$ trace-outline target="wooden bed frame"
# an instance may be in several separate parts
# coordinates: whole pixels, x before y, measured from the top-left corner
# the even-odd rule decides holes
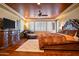
[[[37,38],[39,39],[39,47],[40,49],[55,49],[56,50],[57,49],[57,50],[79,50],[79,41],[76,41],[77,42],[63,43],[63,44],[53,44],[53,45],[46,45],[44,46],[44,41],[43,40],[44,38],[41,37],[41,38],[40,37]],[[46,34],[45,33],[42,33],[45,34],[45,35],[48,34],[47,32]],[[71,34],[72,34],[72,31]],[[47,35],[47,36],[49,36]],[[48,38],[48,39],[50,39]],[[67,30],[66,30],[67,31]]]

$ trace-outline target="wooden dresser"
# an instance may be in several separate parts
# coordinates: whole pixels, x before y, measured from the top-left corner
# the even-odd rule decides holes
[[[2,31],[0,31],[0,47],[4,46],[4,32]]]
[[[0,49],[2,47],[7,48],[7,47],[15,44],[20,40],[19,35],[19,31],[17,30],[1,30],[0,33]]]

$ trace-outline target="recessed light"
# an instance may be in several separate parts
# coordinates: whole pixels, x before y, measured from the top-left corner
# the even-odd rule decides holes
[[[27,17],[26,15],[25,17]]]

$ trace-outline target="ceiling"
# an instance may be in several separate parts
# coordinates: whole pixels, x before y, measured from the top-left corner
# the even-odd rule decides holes
[[[47,5],[51,6],[51,9],[55,11],[52,11],[52,16],[50,17],[55,18],[61,14],[59,13],[61,13],[73,3],[42,3],[39,5],[38,5],[35,3],[5,3],[19,13],[24,17],[26,18],[26,16],[29,17],[29,12],[30,14],[29,10],[31,5],[34,6],[38,7],[39,8],[42,6]],[[54,10],[58,10],[58,12],[56,11]],[[20,11],[21,11],[21,12],[20,13]]]

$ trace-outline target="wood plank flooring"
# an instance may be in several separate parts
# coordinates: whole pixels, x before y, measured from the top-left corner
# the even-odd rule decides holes
[[[0,49],[0,56],[79,56],[79,51],[71,51],[57,50],[44,50],[44,52],[27,52],[29,51],[26,52],[14,51],[16,49],[26,41],[28,40],[26,39],[21,39],[21,41],[19,41],[16,45],[8,47],[7,49]]]

